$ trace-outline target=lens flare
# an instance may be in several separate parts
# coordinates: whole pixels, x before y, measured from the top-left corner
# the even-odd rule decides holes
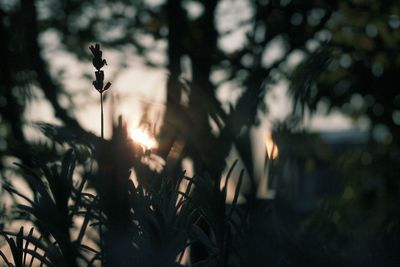
[[[143,129],[139,128],[134,128],[130,130],[130,135],[134,142],[135,142],[141,145],[144,149],[149,150],[157,147],[158,145],[155,139],[151,136]]]
[[[277,145],[273,142],[271,134],[267,134],[265,138],[265,143],[267,150],[268,158],[272,159],[276,159],[278,157],[279,151]]]

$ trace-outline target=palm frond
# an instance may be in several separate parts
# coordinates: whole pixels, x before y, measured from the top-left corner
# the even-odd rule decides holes
[[[305,60],[305,61],[298,65],[291,75],[290,80],[289,93],[293,98],[294,103],[293,107],[293,111],[295,115],[303,115],[305,106],[309,105],[312,95],[312,88],[315,84],[316,80],[322,72],[326,71],[327,68],[333,56],[333,50],[326,45],[323,45],[322,47],[313,52],[311,52]]]

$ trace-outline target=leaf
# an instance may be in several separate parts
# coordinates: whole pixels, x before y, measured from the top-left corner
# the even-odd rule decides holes
[[[32,237],[34,229],[33,227],[32,227],[29,232],[28,235],[28,239],[26,240],[25,247],[23,248],[28,249],[29,245],[30,241],[29,243],[29,238]],[[23,264],[25,267],[26,261],[26,254],[25,252],[23,259]]]
[[[314,52],[310,54],[308,58],[296,68],[291,77],[291,83],[289,89],[289,93],[294,97],[294,103],[293,112],[297,112],[299,107],[301,116],[304,112],[304,107],[309,103],[311,95],[311,88],[315,81],[322,72],[326,69],[328,65],[331,61],[333,51],[326,46],[323,47]]]
[[[230,168],[226,176],[225,182],[224,185],[223,189],[226,193],[228,182],[234,169],[234,168],[236,165],[238,161],[237,159],[236,159]]]
[[[244,170],[242,170],[239,177],[235,190],[235,192],[231,207],[231,208],[227,217],[230,218],[235,210],[236,208],[238,199],[240,194],[240,190],[242,183],[244,172]]]
[[[21,193],[19,192],[11,186],[11,184],[6,183],[8,184],[3,184],[3,188],[8,192],[11,194],[14,194],[22,198],[28,202],[32,205],[35,203],[30,199]]]
[[[70,148],[65,155],[62,161],[62,166],[60,175],[63,180],[68,182],[69,185],[72,185],[73,172],[75,168],[75,161],[72,148],[71,150]]]
[[[218,249],[200,227],[194,224],[191,226],[191,230],[190,234],[193,239],[197,241],[201,244],[205,246],[211,254],[216,254],[218,251]]]
[[[8,267],[12,267],[11,263],[10,263],[4,253],[0,250],[0,255],[1,257],[7,265]]]
[[[31,255],[35,258],[39,260],[41,263],[40,267],[41,266],[43,266],[43,264],[46,264],[47,267],[57,267],[57,266],[53,264],[47,259],[46,254],[46,252],[44,255],[40,255],[37,251],[29,249],[23,249],[23,252],[27,253]]]
[[[21,256],[22,251],[18,248],[16,243],[13,241],[15,240],[7,236],[5,236],[5,238],[8,244],[12,254],[15,266],[18,267],[23,267],[22,264],[22,254]],[[17,238],[18,240],[18,237]]]

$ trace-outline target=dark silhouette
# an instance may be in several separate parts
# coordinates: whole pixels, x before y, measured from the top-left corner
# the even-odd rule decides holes
[[[398,56],[400,21],[397,1],[278,1],[168,0],[158,3],[150,1],[33,1],[0,2],[0,144],[1,198],[8,199],[0,210],[0,232],[5,241],[0,241],[0,264],[7,266],[29,266],[37,263],[47,266],[176,266],[183,264],[202,266],[399,266],[399,154],[400,96],[396,86],[400,63]],[[115,123],[111,140],[103,139],[103,92],[110,88],[111,83],[105,83],[102,69],[106,64],[98,42],[105,49],[135,53],[148,67],[165,67],[168,71],[166,104],[161,130],[156,133],[159,147],[156,152],[144,149],[129,138],[123,119]],[[62,73],[52,73],[46,52],[55,48],[45,39],[49,34],[58,48],[86,62],[92,62],[96,70],[93,85],[100,93],[101,111],[101,138],[83,128],[74,116],[74,103],[61,101],[71,93],[64,86]],[[277,193],[273,200],[257,199],[258,179],[255,174],[251,132],[269,112],[264,98],[278,81],[287,81],[293,102],[291,118],[274,124],[273,139],[278,144],[279,154],[277,160],[267,159],[270,185]],[[364,126],[366,139],[357,137],[333,141],[322,134],[311,133],[302,126],[302,118],[321,110],[339,110]],[[62,125],[37,124],[47,141],[36,141],[23,130],[27,125],[25,105],[31,101],[38,89]],[[241,92],[236,100],[226,103],[216,96],[219,89],[234,83]],[[226,165],[226,159],[234,147],[245,169]],[[226,203],[228,179],[239,176],[232,203]],[[192,160],[195,177],[186,177],[181,163],[186,157]],[[245,33],[234,48],[228,49],[223,46],[225,38]],[[35,230],[10,231],[20,220],[31,222]],[[148,164],[157,156],[165,160],[166,165],[159,173]],[[184,57],[190,61],[191,78],[182,77]],[[168,60],[161,63],[149,55],[156,50]],[[269,56],[274,45],[279,47],[276,58]],[[26,185],[29,194],[18,189],[18,183]],[[230,172],[224,182],[223,171],[230,167]],[[16,169],[9,161],[19,161]],[[231,18],[233,25],[223,26]]]

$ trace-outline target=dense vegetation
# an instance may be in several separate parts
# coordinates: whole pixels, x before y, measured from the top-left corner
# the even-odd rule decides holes
[[[168,1],[132,1],[16,0],[0,2],[0,142],[1,198],[4,203],[0,210],[0,263],[6,266],[178,266],[184,264],[208,266],[399,266],[399,155],[400,95],[397,89],[397,74],[400,70],[400,5],[395,1],[273,1],[184,0]],[[75,105],[65,80],[78,78],[64,74],[75,66],[66,65],[55,74],[50,66],[56,51],[62,51],[84,62],[92,61],[95,71],[94,88],[100,93],[101,115],[110,87],[102,69],[105,65],[98,46],[87,48],[97,41],[108,51],[122,53],[125,59],[114,63],[121,71],[132,66],[130,54],[147,67],[168,69],[166,105],[161,130],[155,133],[159,146],[156,152],[136,143],[129,137],[123,117],[115,123],[111,139],[101,138],[82,127],[74,112],[80,107]],[[269,112],[264,97],[280,82],[287,83],[293,101],[291,116],[283,121],[273,123],[273,138],[280,148],[277,160],[266,160],[267,170],[276,183],[277,194],[274,200],[257,199],[258,184],[251,132]],[[368,140],[358,146],[345,145],[345,149],[326,146],[317,134],[310,134],[304,126],[303,118],[320,111],[327,112],[338,110],[352,118],[354,123],[366,129]],[[339,185],[334,194],[318,196],[312,211],[302,213],[295,209],[297,200],[288,194],[294,187],[294,179],[285,180],[286,175],[302,178],[313,165],[325,165],[334,170]],[[44,141],[36,141],[23,130],[29,125],[25,105],[40,98],[49,104],[60,125],[36,124],[45,137]],[[223,86],[240,91],[236,99],[229,101],[216,97]],[[226,165],[226,159],[234,147],[245,169]],[[181,161],[188,158],[193,162],[194,177],[186,177]],[[227,185],[236,176],[233,200],[227,202]],[[270,56],[269,51],[277,45],[279,57]],[[324,172],[317,179],[331,186]],[[93,79],[92,70],[78,77]],[[148,129],[153,122],[143,117],[142,122]],[[184,67],[184,58],[191,62],[190,67]],[[181,75],[190,68],[191,77]],[[48,35],[53,36],[52,43],[45,40]]]

